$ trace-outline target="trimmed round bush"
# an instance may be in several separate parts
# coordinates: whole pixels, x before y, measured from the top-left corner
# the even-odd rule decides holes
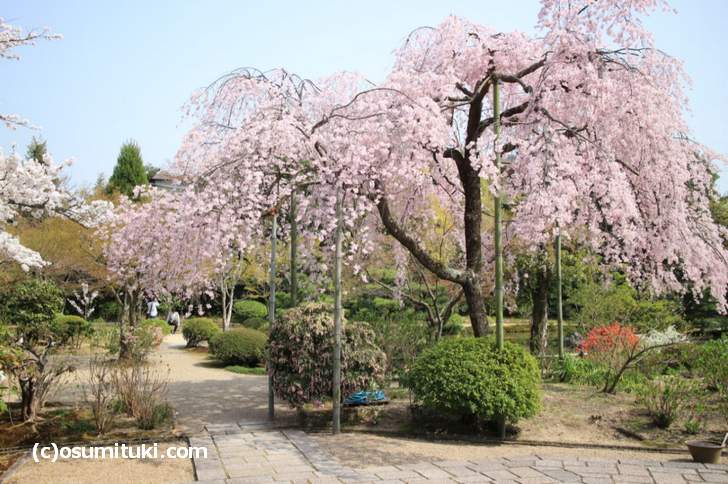
[[[168,324],[165,320],[159,319],[145,319],[140,322],[141,326],[150,327],[158,327],[161,331],[163,335],[167,335],[171,334],[172,326]]]
[[[186,339],[188,348],[195,347],[201,343],[209,340],[222,331],[216,323],[208,318],[190,318],[184,322],[182,330],[183,337]]]
[[[266,335],[259,331],[253,329],[242,327],[244,328],[236,328],[229,331],[217,334],[209,340],[210,353],[217,359],[227,365],[242,365],[251,367],[256,366],[263,361],[264,357],[266,342]]]
[[[534,416],[540,408],[540,373],[537,360],[522,347],[506,342],[502,351],[498,350],[494,340],[487,338],[470,338],[445,339],[422,353],[417,359],[406,379],[407,386],[412,390],[416,400],[426,408],[450,416],[466,416],[485,423],[495,422],[500,418],[515,424],[520,419]]]
[[[61,345],[71,344],[78,346],[82,338],[91,334],[92,330],[91,323],[79,316],[75,315],[69,315],[57,314],[51,324],[51,331]]]
[[[258,330],[262,331],[264,328],[267,329],[269,322],[267,319],[261,318],[250,318],[241,323],[244,327]]]
[[[319,303],[308,303],[285,311],[270,329],[268,345],[268,363],[272,369],[274,390],[278,396],[294,407],[300,408],[306,403],[330,398],[332,394],[334,326],[332,305]],[[343,321],[342,344],[342,395],[346,396],[358,390],[366,390],[383,381],[386,367],[386,356],[374,342],[375,334],[367,324]]]
[[[238,322],[243,322],[249,319],[254,318],[265,319],[268,314],[267,306],[260,302],[253,300],[239,300],[234,303],[233,312]]]

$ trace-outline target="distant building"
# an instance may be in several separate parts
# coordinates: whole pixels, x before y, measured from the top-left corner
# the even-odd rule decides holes
[[[159,170],[149,181],[150,185],[157,188],[173,191],[178,191],[183,189],[185,184],[182,177],[173,174],[165,170]]]

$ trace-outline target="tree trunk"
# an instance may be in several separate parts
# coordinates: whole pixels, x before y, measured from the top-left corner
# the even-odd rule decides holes
[[[127,289],[124,293],[124,301],[121,320],[120,321],[120,350],[119,359],[124,360],[132,359],[133,349],[132,345],[129,341],[129,336],[133,335],[138,325],[139,317],[139,299],[140,295],[137,290],[131,290]]]
[[[489,329],[482,290],[479,280],[464,284],[463,290],[468,307],[469,315],[474,336],[479,337],[488,335]]]
[[[19,383],[21,395],[21,417],[24,422],[35,421],[37,414],[37,405],[35,405],[35,382],[32,377],[27,379],[20,379]]]
[[[529,346],[531,351],[534,355],[543,355],[546,353],[548,338],[548,311],[549,277],[548,268],[542,267],[535,276],[534,286],[531,292],[532,304],[531,330]]]

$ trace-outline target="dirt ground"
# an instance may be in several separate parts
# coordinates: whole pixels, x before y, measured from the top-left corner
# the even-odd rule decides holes
[[[144,459],[110,460],[59,460],[54,463],[50,461],[43,461],[36,463],[31,460],[23,464],[10,478],[3,482],[10,484],[53,484],[57,483],[94,484],[101,482],[105,484],[151,483],[184,483],[194,480],[193,466],[189,459],[162,459],[156,460]],[[187,445],[184,442],[159,445],[160,453],[170,445]]]

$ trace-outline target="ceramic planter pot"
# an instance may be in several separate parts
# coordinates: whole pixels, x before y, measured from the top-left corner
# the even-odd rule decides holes
[[[720,462],[721,452],[726,447],[719,442],[709,441],[702,441],[696,440],[694,441],[687,441],[686,444],[694,461],[701,463],[711,463],[716,464]]]

